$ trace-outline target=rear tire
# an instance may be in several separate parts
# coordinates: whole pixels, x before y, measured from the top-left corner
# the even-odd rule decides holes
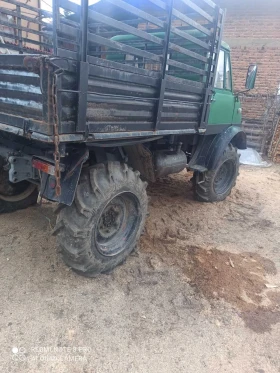
[[[146,184],[140,178],[139,172],[135,172],[125,164],[117,162],[108,162],[108,164],[100,164],[84,169],[82,173],[73,204],[69,206],[64,206],[58,213],[57,223],[54,233],[57,239],[65,263],[78,273],[88,277],[94,277],[101,273],[107,273],[114,269],[117,265],[122,263],[135,247],[143,229],[147,212],[147,205]]]
[[[38,189],[37,185],[24,181],[15,184],[9,182],[9,178],[8,171],[4,170],[4,168],[0,168],[0,213],[8,213],[27,208],[28,207],[37,203],[38,195]]]
[[[199,201],[204,202],[213,202],[222,201],[226,199],[228,195],[230,195],[232,188],[236,185],[236,180],[239,174],[239,156],[236,148],[229,144],[222,156],[216,168],[216,169],[204,172],[204,173],[195,172],[193,178],[195,198]]]

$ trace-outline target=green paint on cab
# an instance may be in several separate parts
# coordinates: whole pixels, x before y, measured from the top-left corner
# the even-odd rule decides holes
[[[211,105],[210,109],[210,113],[208,121],[209,128],[212,125],[241,125],[242,117],[241,112],[242,112],[239,98],[233,92],[232,70],[231,63],[230,54],[230,50],[229,46],[225,43],[223,43],[219,56],[218,65]],[[211,131],[211,128],[208,129]]]

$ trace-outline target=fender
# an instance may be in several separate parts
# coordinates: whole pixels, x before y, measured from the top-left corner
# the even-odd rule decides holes
[[[188,168],[195,171],[204,172],[208,170],[212,170],[216,168],[220,159],[222,155],[229,143],[232,143],[232,145],[239,149],[247,149],[246,139],[246,135],[244,131],[239,127],[235,126],[231,126],[219,134],[214,136],[210,135],[204,135],[200,140],[197,148],[192,158],[188,165]]]

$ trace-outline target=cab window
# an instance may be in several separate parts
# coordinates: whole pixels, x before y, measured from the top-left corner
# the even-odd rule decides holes
[[[231,68],[230,62],[230,58],[229,53],[226,53],[222,50],[221,49],[219,56],[218,62],[217,71],[215,79],[215,88],[221,89],[232,90]]]
[[[224,88],[228,90],[232,90],[232,85],[231,70],[230,57],[229,53],[226,53],[225,56],[225,83]]]
[[[224,51],[221,50],[219,54],[217,71],[215,81],[215,88],[223,89],[224,87],[224,69],[225,59],[225,55]]]

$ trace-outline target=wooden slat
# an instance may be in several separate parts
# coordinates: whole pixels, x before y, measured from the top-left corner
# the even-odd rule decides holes
[[[205,34],[209,36],[211,36],[211,32],[205,27],[201,25],[195,21],[188,17],[182,13],[175,9],[173,9],[173,15],[177,18],[191,26]]]
[[[184,22],[195,28],[200,31],[206,35],[210,36],[211,34],[211,32],[205,27],[201,25],[195,21],[179,11],[177,9],[173,8],[173,16],[174,16]],[[167,11],[167,8],[166,3],[160,0],[148,0],[152,3],[162,9]]]
[[[63,34],[76,38],[78,38],[79,34],[79,30],[76,28],[72,26],[68,25],[64,23],[60,23],[58,27],[58,30]]]
[[[29,47],[31,48],[25,47],[20,48],[18,45],[17,45],[6,43],[7,44],[0,43],[0,47],[5,49],[9,49],[13,50],[20,51],[22,50],[28,52],[29,54],[31,50],[33,54],[43,54],[41,53],[48,54],[45,52],[40,51],[42,50],[36,50],[35,48]],[[2,58],[2,55],[1,56]]]
[[[124,10],[138,16],[139,17],[160,27],[164,27],[165,23],[159,19],[135,7],[121,0],[105,0],[108,2],[119,7]]]
[[[204,89],[205,87],[205,83],[198,82],[190,80],[179,78],[170,76],[169,75],[167,80],[170,82],[172,82],[180,84],[189,84],[190,87],[192,88],[192,87],[200,89]]]
[[[76,40],[76,42],[62,37],[60,37],[58,35],[57,40],[58,42],[63,43],[69,44],[71,45],[71,51],[77,51],[73,49],[72,48],[74,47],[79,48],[76,46],[79,46],[79,44]],[[65,46],[60,44],[59,46],[64,47],[62,46]]]
[[[101,121],[105,121],[112,120],[114,117],[117,118],[123,117],[128,118],[131,120],[131,118],[148,118],[152,119],[153,115],[153,110],[141,110],[121,110],[121,104],[119,109],[113,108],[115,107],[106,108],[106,109],[101,107],[89,108],[87,109],[88,115],[89,117],[89,113],[92,112],[92,117],[94,117],[96,121],[101,120]],[[130,104],[133,105],[133,99]]]
[[[2,20],[0,21],[1,25],[5,26],[18,30],[20,30],[28,32],[29,34],[33,34],[41,36],[46,36],[46,32],[43,32],[31,29],[26,27],[20,26],[16,24],[11,24],[10,22],[6,22]]]
[[[162,114],[162,119],[166,119],[167,118],[172,120],[173,119],[175,123],[180,117],[181,121],[182,119],[186,121],[191,120],[189,119],[196,120],[198,119],[198,114],[197,112],[193,112],[187,111],[183,113],[180,113],[176,112],[175,116],[173,111],[169,112],[163,111]]]
[[[88,99],[87,97],[88,102],[112,104],[122,104],[125,106],[129,105],[133,102],[134,105],[138,105],[145,106],[150,110],[150,108],[153,108],[155,103],[158,100],[155,98],[150,98],[150,99],[139,97],[135,97],[120,95],[119,95],[97,94],[92,92],[88,94]]]
[[[203,93],[205,88],[203,83],[194,82],[186,79],[182,79],[169,76],[167,76],[166,79],[167,80],[166,85],[166,89],[169,89],[177,91],[185,92],[189,92],[198,94],[202,94]]]
[[[47,48],[52,48],[52,46],[53,45],[42,42],[27,38],[22,37],[21,39],[19,36],[13,34],[7,33],[0,31],[0,35],[4,37],[9,38],[15,40],[22,40],[22,41],[36,45],[43,46]]]
[[[179,29],[172,26],[171,27],[171,33],[172,33],[183,38],[204,48],[208,50],[209,49],[209,45],[208,44],[204,42],[184,31]]]
[[[217,6],[212,0],[202,0],[211,7],[214,8]]]
[[[78,52],[71,51],[63,48],[57,48],[57,54],[59,57],[66,58],[70,58],[76,60],[77,60],[79,56]]]
[[[167,10],[166,3],[160,0],[149,0],[150,3],[152,3],[157,6],[161,9],[163,10]]]
[[[14,69],[23,69],[24,66],[23,63],[25,56],[23,55],[15,55],[17,54],[10,55],[6,54],[2,54],[0,60],[0,68],[2,68],[6,69],[7,67],[11,67]]]
[[[94,137],[101,139],[103,138],[108,140],[109,136],[113,134],[112,138],[114,139],[118,138],[118,135],[126,134],[127,130],[130,134],[130,138],[133,131],[137,131],[136,136],[142,136],[146,135],[144,131],[149,131],[148,133],[155,136],[155,132],[153,130],[153,122],[141,121],[124,121],[114,122],[110,121],[106,122],[91,122],[89,117],[89,121],[87,122],[90,133],[94,133]],[[117,126],[118,127],[123,130],[116,130]],[[100,134],[98,137],[98,132]],[[112,131],[116,131],[115,133]]]
[[[25,100],[29,100],[40,103],[42,99],[42,95],[40,94],[24,91],[17,90],[7,89],[0,88],[0,97],[12,98],[16,99]]]
[[[28,75],[13,75],[4,73],[0,73],[0,80],[1,82],[14,83],[20,83],[28,85],[40,86],[40,80],[39,76],[37,77],[31,75],[31,76],[26,73]],[[6,68],[4,71],[5,71],[8,69]],[[1,70],[1,65],[0,68]]]
[[[14,0],[2,0],[3,2],[7,2],[7,3],[22,7],[23,8],[30,10],[37,13],[40,13],[47,16],[51,18],[53,16],[52,12],[39,8],[34,7],[29,5],[25,3]]]
[[[88,56],[88,62],[91,64],[105,67],[122,71],[124,71],[140,75],[148,76],[157,79],[162,75],[158,72],[135,67],[125,64],[119,63],[114,61],[110,61],[106,59],[99,58],[91,56]]]
[[[203,76],[207,74],[208,73],[204,70],[197,68],[194,67],[177,61],[170,59],[168,61],[168,65],[171,66],[172,66],[188,71],[198,74]]]
[[[199,60],[206,63],[208,61],[207,58],[195,52],[189,50],[173,43],[169,43],[169,48],[173,50],[183,54]]]
[[[192,1],[188,0],[181,0],[183,3],[189,7],[202,16],[209,21],[212,22],[214,21],[213,17],[211,16],[206,12],[194,3]]]
[[[78,14],[79,14],[81,10],[81,6],[80,5],[68,0],[57,0],[58,2],[58,6],[64,9],[66,9]]]
[[[149,52],[132,47],[115,41],[110,40],[95,34],[89,33],[88,34],[88,39],[89,41],[98,45],[104,46],[118,50],[123,52],[129,54],[149,59],[150,60],[160,62],[162,61],[162,57]]]
[[[138,36],[138,37],[149,41],[160,45],[163,45],[163,39],[161,39],[153,35],[139,29],[137,29],[122,22],[113,19],[95,11],[89,10],[88,12],[89,18],[102,23],[126,32],[133,35]]]
[[[157,87],[159,83],[159,79],[156,79],[149,77],[142,76],[131,73],[110,69],[112,68],[106,68],[95,65],[90,64],[90,68],[89,73],[90,76],[97,76],[99,77],[118,81],[122,81],[141,85],[146,85],[152,87]]]
[[[192,121],[186,120],[184,121],[172,122],[166,121],[162,121],[160,126],[160,130],[156,133],[160,134],[162,133],[166,134],[168,133],[172,134],[177,133],[174,131],[178,131],[178,135],[180,133],[196,133],[195,127],[196,128],[198,124],[198,121]]]
[[[29,17],[21,13],[21,14],[20,18],[24,20],[28,21],[32,23],[40,25],[49,26],[49,23],[41,21],[36,20],[36,18],[34,17]],[[10,10],[6,8],[0,7],[0,13],[4,13],[5,14],[10,15],[16,18],[18,17],[18,13],[15,11]],[[13,27],[13,24],[10,24],[10,27]],[[29,31],[30,33],[30,28]],[[2,24],[2,21],[1,22]]]

